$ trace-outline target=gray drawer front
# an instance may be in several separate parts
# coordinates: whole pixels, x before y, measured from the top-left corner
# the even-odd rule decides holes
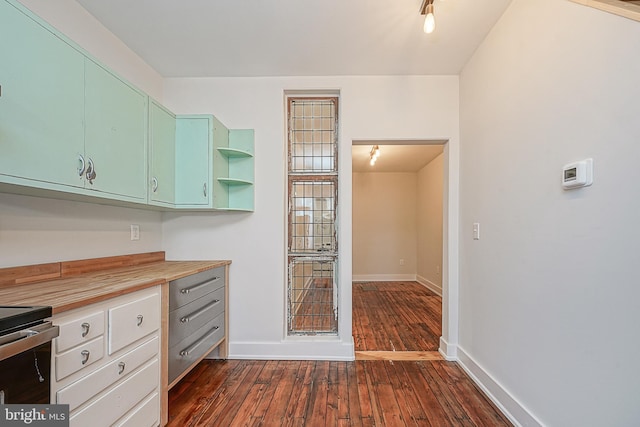
[[[225,302],[225,288],[223,287],[205,295],[200,298],[174,310],[169,312],[169,346],[171,347],[190,335],[224,311]]]
[[[197,360],[204,355],[209,352],[213,345],[223,338],[225,330],[224,323],[224,312],[203,326],[191,335],[175,345],[170,347],[168,352],[169,378],[169,383],[173,382],[184,370],[188,368]]]
[[[224,287],[225,281],[225,266],[204,271],[199,273],[175,280],[170,282],[169,287],[170,296],[169,300],[170,310],[173,310],[199,298],[219,288]]]

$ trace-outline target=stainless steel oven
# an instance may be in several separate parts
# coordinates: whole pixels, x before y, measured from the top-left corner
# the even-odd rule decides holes
[[[58,335],[59,329],[46,319],[51,316],[51,307],[0,307],[0,404],[50,404],[51,341]]]

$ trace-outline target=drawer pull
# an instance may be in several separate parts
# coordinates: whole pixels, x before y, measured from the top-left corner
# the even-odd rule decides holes
[[[143,315],[138,315],[137,318],[137,326],[141,326],[143,322]]]
[[[120,362],[118,365],[118,374],[120,375],[124,372],[126,365],[124,362]]]
[[[186,288],[180,289],[180,293],[184,294],[188,294],[192,291],[194,291],[200,288],[207,286],[212,283],[220,279],[220,277],[213,277],[211,280],[197,284],[193,286]]]
[[[81,360],[82,365],[84,365],[88,362],[90,355],[90,351],[86,350],[84,350],[81,352],[82,358],[82,362]]]
[[[198,310],[188,315],[181,318],[180,321],[183,323],[187,323],[196,318],[211,308],[215,305],[221,301],[217,299],[216,299],[212,301],[212,302]]]
[[[197,341],[187,348],[181,351],[180,354],[182,357],[187,356],[192,352],[204,342],[219,329],[219,326],[218,326],[213,327],[213,328]]]
[[[85,337],[89,334],[90,328],[90,324],[86,322],[85,322],[81,324],[82,332],[81,336],[84,338]]]

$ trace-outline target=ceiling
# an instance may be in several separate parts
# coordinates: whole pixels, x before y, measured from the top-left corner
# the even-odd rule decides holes
[[[378,143],[380,150],[380,156],[374,166],[370,166],[370,152],[373,145],[352,145],[352,172],[417,172],[443,152],[443,145],[382,145]]]
[[[490,29],[512,0],[435,0],[436,31],[428,36],[422,29],[424,19],[419,13],[421,0],[110,0],[76,0],[113,33],[164,77],[283,76],[382,75],[429,75],[458,74]]]

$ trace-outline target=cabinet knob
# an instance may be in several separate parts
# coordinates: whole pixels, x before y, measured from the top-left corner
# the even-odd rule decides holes
[[[86,350],[84,350],[81,352],[82,358],[82,362],[81,360],[82,365],[84,365],[88,362],[90,355],[90,351]]]
[[[81,324],[82,332],[81,336],[85,338],[88,334],[90,330],[90,324],[86,322],[85,322]]]
[[[156,177],[153,177],[152,180],[152,190],[154,193],[157,192],[158,186],[158,181]]]
[[[118,365],[118,374],[121,375],[124,371],[126,366],[124,362],[120,362]]]
[[[142,325],[143,321],[143,315],[138,315],[137,318],[137,326],[138,326]]]

